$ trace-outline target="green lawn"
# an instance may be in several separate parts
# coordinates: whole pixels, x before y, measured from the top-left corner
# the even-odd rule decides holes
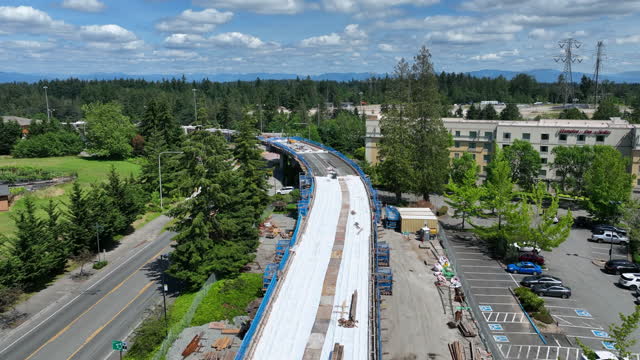
[[[117,172],[124,176],[137,175],[140,171],[140,165],[130,161],[120,161],[94,160],[75,156],[25,159],[17,159],[7,156],[0,156],[0,166],[27,166],[36,167],[68,174],[77,173],[77,181],[84,186],[105,181],[111,166],[114,166]],[[69,182],[68,184],[60,185],[37,191],[29,194],[34,198],[36,206],[42,207],[51,199],[61,205],[60,209],[64,209],[64,204],[68,199],[68,195],[73,185]],[[0,234],[11,234],[15,229],[15,225],[11,216],[15,211],[24,208],[24,199],[20,199],[11,206],[10,211],[0,213]]]

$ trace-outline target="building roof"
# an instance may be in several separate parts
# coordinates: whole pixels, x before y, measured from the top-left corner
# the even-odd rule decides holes
[[[431,219],[436,218],[431,209],[429,208],[397,208],[401,218],[404,219]]]
[[[471,120],[459,118],[443,118],[443,122],[448,123],[475,124],[493,124],[503,126],[515,126],[538,127],[571,127],[594,128],[615,128],[626,129],[634,127],[634,125],[630,124],[625,120],[618,118],[614,118],[611,120],[583,120],[561,119],[520,120]]]
[[[11,121],[15,121],[21,126],[29,126],[33,121],[32,119],[14,116],[2,116],[3,121],[6,122]]]
[[[8,185],[4,184],[0,184],[0,196],[8,196],[10,194],[9,187]]]

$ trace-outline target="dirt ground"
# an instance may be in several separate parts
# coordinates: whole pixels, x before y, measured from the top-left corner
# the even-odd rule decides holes
[[[435,258],[427,250],[418,248],[419,242],[413,239],[409,239],[401,234],[390,230],[383,230],[380,240],[388,242],[391,248],[391,263],[394,279],[392,296],[383,296],[381,316],[383,359],[387,360],[432,359],[451,359],[447,345],[456,340],[460,340],[466,344],[457,329],[450,329],[446,324],[453,318],[448,309],[446,315],[435,283],[435,278],[430,268],[434,264]],[[429,266],[425,265],[425,260]]]
[[[255,260],[250,265],[251,269],[250,272],[255,273],[263,273],[267,264],[274,262],[275,250],[277,241],[282,239],[279,235],[272,239],[262,236],[259,239],[260,244],[257,250]],[[272,214],[270,222],[282,230],[290,231],[295,228],[296,219],[284,214]]]

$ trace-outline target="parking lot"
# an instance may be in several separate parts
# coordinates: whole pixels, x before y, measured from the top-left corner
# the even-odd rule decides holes
[[[573,297],[569,299],[545,297],[545,304],[557,323],[557,327],[539,328],[539,334],[519,306],[509,289],[517,287],[525,275],[507,273],[499,262],[490,258],[482,242],[462,233],[447,231],[450,257],[467,288],[470,306],[476,306],[483,316],[478,321],[487,336],[506,359],[579,359],[580,352],[576,344],[576,338],[595,349],[606,349],[612,345],[606,329],[609,323],[618,322],[618,312],[629,313],[633,311],[633,298],[629,290],[619,288],[614,284],[619,277],[603,274],[593,260],[608,260],[610,244],[591,243],[586,240],[591,233],[586,230],[574,229],[566,242],[551,253],[544,253],[548,268],[545,272],[562,278],[566,285],[572,288]],[[622,258],[625,248],[614,244],[612,254],[613,258]],[[631,359],[640,359],[637,354]],[[637,344],[633,351],[639,351]]]

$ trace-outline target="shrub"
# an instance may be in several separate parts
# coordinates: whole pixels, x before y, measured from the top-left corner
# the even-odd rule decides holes
[[[93,264],[93,269],[98,270],[104,268],[108,263],[108,261],[98,261]]]
[[[441,206],[437,211],[436,215],[439,216],[443,216],[447,214],[448,212],[448,207],[446,206]]]
[[[514,290],[516,295],[520,300],[525,310],[529,312],[538,312],[544,309],[544,300],[534,293],[529,288],[523,287],[519,287]]]
[[[547,309],[543,307],[540,311],[536,312],[533,317],[537,320],[538,320],[546,324],[551,324],[555,323],[553,318]]]
[[[299,189],[295,189],[289,193],[290,198],[290,202],[298,202],[300,199],[300,191]]]
[[[19,167],[15,166],[0,166],[0,182],[10,183],[34,181],[48,180],[64,175],[61,173],[34,167],[22,166]]]
[[[27,190],[26,188],[21,186],[22,187],[18,187],[10,188],[10,194],[16,196],[16,195],[20,195],[26,192]]]
[[[148,316],[136,330],[134,334],[133,343],[128,350],[125,357],[127,359],[145,359],[161,344],[165,337],[166,333],[166,327],[161,308],[158,307]]]
[[[51,132],[40,135],[32,136],[25,140],[18,142],[13,148],[12,153],[13,157],[22,158],[53,157],[58,156],[75,155],[81,152],[84,148],[83,142],[77,133],[66,131],[61,131],[57,132]]]
[[[229,320],[236,316],[245,315],[247,305],[261,294],[262,284],[262,274],[255,274],[245,273],[234,279],[225,279],[214,283],[204,299],[197,309],[191,324],[191,326],[197,326],[205,324],[212,321]]]
[[[635,263],[639,263],[640,265],[640,254],[634,254],[633,256],[633,260]]]

